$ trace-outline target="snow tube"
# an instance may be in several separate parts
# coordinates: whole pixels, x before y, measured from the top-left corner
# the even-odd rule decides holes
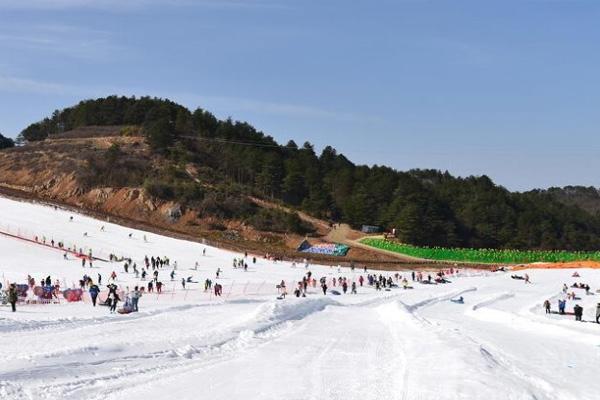
[[[63,297],[69,302],[75,302],[80,301],[82,300],[83,290],[79,289],[68,289],[63,292]]]
[[[35,286],[33,290],[34,295],[41,299],[52,299],[53,295],[54,287],[50,286],[51,287],[45,286],[43,287],[39,286]]]
[[[18,295],[18,297],[27,297],[27,294],[29,287],[27,284],[17,284],[16,287]]]
[[[132,312],[134,312],[133,311],[132,307],[128,306],[118,309],[117,312],[120,314],[128,314]]]
[[[339,291],[335,290],[331,290],[330,293],[334,295],[341,295],[341,293]]]

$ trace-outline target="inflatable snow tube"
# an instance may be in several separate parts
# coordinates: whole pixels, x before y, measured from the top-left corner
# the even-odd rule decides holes
[[[84,290],[78,289],[68,289],[63,292],[63,297],[69,302],[75,302],[82,301],[83,291]]]

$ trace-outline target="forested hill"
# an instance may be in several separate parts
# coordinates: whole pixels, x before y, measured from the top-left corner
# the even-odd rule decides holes
[[[561,188],[553,187],[543,191],[562,203],[569,205],[575,205],[589,212],[594,215],[600,213],[600,190],[594,187],[574,186],[568,186]]]
[[[178,201],[185,206],[194,207],[198,205],[229,217],[244,216],[247,211],[244,200],[247,194],[282,202],[320,217],[349,223],[354,226],[369,224],[398,229],[402,241],[417,245],[504,248],[528,248],[584,250],[600,249],[600,217],[545,191],[514,193],[494,184],[487,176],[461,178],[453,177],[449,173],[431,170],[397,171],[389,167],[356,165],[330,146],[317,155],[310,142],[299,146],[292,141],[283,146],[245,122],[218,119],[208,111],[197,109],[193,111],[167,100],[146,97],[140,98],[109,97],[84,101],[75,106],[56,112],[51,116],[24,129],[20,137],[21,141],[39,141],[82,126],[127,126],[120,131],[125,135],[143,135],[161,162],[143,170],[124,161],[127,155],[117,148],[111,148],[103,160],[90,160],[90,183],[97,186],[142,185],[153,196]],[[192,178],[190,170],[196,171]]]

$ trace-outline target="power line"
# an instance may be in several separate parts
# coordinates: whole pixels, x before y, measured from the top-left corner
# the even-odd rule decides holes
[[[220,138],[213,138],[190,136],[181,136],[182,138],[194,140],[213,142],[217,143],[230,144],[241,145],[255,147],[273,148],[277,148],[282,149],[280,148],[299,149],[296,147],[292,146],[271,144],[259,143],[245,142]]]

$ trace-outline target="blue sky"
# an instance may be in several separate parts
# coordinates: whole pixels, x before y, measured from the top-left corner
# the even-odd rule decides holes
[[[464,176],[486,174],[504,186],[516,190],[573,184],[600,186],[600,71],[600,3],[596,0],[532,0],[472,1],[450,0],[345,1],[335,0],[0,0],[0,132],[13,137],[28,124],[81,99],[115,94],[164,96],[192,108],[200,106],[219,116],[245,120],[284,143],[289,139],[312,142],[320,149],[329,143],[357,163],[384,164],[403,170],[413,168],[436,168]]]

